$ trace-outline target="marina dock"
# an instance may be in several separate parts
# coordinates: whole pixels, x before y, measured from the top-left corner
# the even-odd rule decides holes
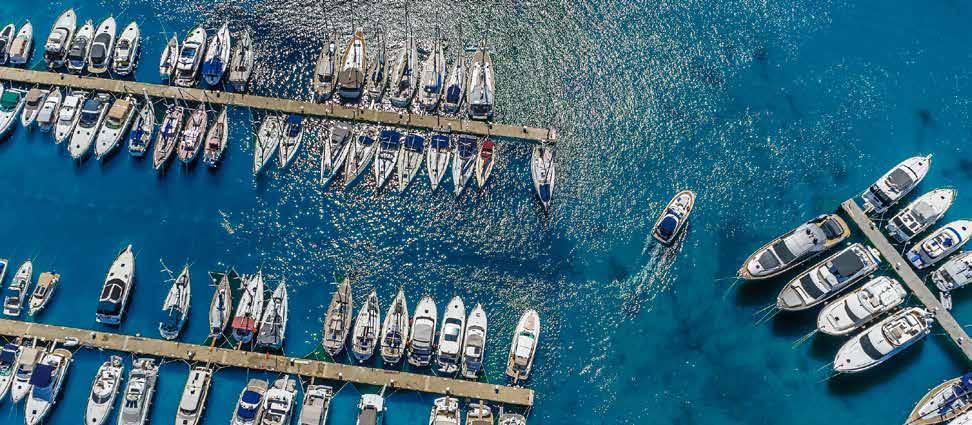
[[[65,338],[76,338],[84,346],[100,349],[225,366],[255,369],[322,379],[348,382],[430,393],[530,407],[534,402],[534,391],[527,389],[397,371],[380,369],[237,350],[209,347],[185,343],[42,324],[0,319],[0,335],[11,337],[30,336],[45,341],[63,342]]]
[[[190,102],[203,101],[207,103],[275,111],[330,119],[361,122],[410,128],[468,134],[480,136],[494,136],[534,142],[556,142],[556,130],[493,123],[435,115],[421,115],[347,106],[331,103],[318,103],[288,99],[259,96],[233,92],[207,90],[102,78],[7,67],[0,67],[0,80],[31,84],[67,87],[118,94],[147,95],[151,97]]]
[[[861,230],[865,236],[889,263],[905,285],[916,297],[926,310],[933,314],[939,324],[958,347],[969,361],[972,362],[972,344],[966,331],[944,307],[913,269],[908,261],[903,258],[880,230],[874,222],[870,220],[853,198],[841,203],[842,208]]]

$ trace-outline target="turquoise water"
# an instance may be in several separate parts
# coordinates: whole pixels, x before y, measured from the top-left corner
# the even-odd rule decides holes
[[[183,341],[203,341],[209,270],[262,271],[291,287],[291,314],[285,351],[298,356],[314,349],[335,276],[357,273],[356,299],[377,288],[384,309],[401,285],[412,306],[427,292],[441,303],[457,293],[470,305],[482,301],[490,315],[487,380],[500,383],[510,333],[522,309],[537,308],[543,321],[542,341],[530,387],[538,392],[529,423],[729,423],[854,424],[900,423],[927,388],[965,371],[965,363],[947,339],[936,334],[872,372],[827,380],[827,367],[841,341],[820,336],[794,348],[794,342],[813,328],[814,314],[782,314],[758,326],[756,312],[773,301],[783,281],[732,285],[734,270],[759,245],[858,192],[896,162],[919,152],[935,153],[933,167],[921,190],[950,185],[960,190],[949,219],[971,215],[972,163],[965,157],[972,134],[972,83],[967,42],[970,7],[962,2],[742,2],[695,0],[676,3],[635,1],[458,3],[410,4],[415,28],[429,40],[437,24],[445,37],[472,41],[487,30],[497,69],[499,121],[557,127],[560,133],[557,191],[550,216],[542,213],[530,190],[527,145],[501,140],[495,177],[487,190],[455,200],[444,190],[431,194],[423,175],[405,196],[376,193],[368,183],[343,191],[317,187],[315,143],[306,146],[288,172],[272,171],[256,182],[250,174],[250,111],[231,109],[231,149],[219,170],[173,168],[160,178],[147,163],[122,154],[78,166],[44,134],[19,129],[0,145],[0,255],[16,263],[34,256],[36,270],[57,270],[63,283],[41,321],[95,329],[94,310],[104,273],[117,250],[131,242],[137,251],[137,288],[122,333],[156,335],[167,275],[159,270],[191,262],[195,304]],[[30,17],[40,40],[62,9],[74,6],[81,20],[115,15],[121,26],[133,19],[141,24],[145,51],[135,79],[156,83],[159,52],[172,31],[186,32],[200,21],[215,29],[225,18],[253,28],[259,55],[253,92],[306,98],[311,65],[327,23],[348,31],[350,3],[328,3],[327,12],[307,2],[99,2],[0,3],[0,20],[18,23]],[[647,235],[658,211],[678,188],[696,189],[700,199],[685,241],[671,251],[651,244]],[[76,356],[62,397],[49,423],[78,423],[94,372],[109,354],[82,349]],[[218,372],[205,423],[226,423],[248,372],[228,369]],[[164,366],[152,423],[172,422],[188,368],[184,363]],[[386,424],[422,424],[434,397],[410,392],[392,393]],[[402,1],[354,4],[355,24],[369,28],[383,21],[395,39],[400,35]],[[334,401],[331,423],[352,423],[358,395],[376,388],[347,385]],[[955,294],[955,315],[962,324],[972,320],[972,295]],[[3,401],[0,410],[5,423],[20,423],[23,411]]]

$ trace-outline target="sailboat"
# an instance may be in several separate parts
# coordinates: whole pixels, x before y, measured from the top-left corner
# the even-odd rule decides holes
[[[367,68],[366,49],[364,36],[361,31],[356,31],[351,39],[343,57],[341,68],[338,73],[337,86],[337,91],[340,97],[346,101],[353,101],[358,99],[362,96],[366,79],[365,73]]]
[[[259,129],[255,139],[254,154],[254,164],[253,171],[254,175],[259,175],[273,157],[276,152],[279,145],[283,130],[283,117],[276,115],[267,115],[264,119]]]
[[[128,135],[128,149],[130,154],[134,157],[143,157],[148,149],[153,133],[156,119],[154,105],[150,98],[146,97],[146,102],[139,112],[136,116]]]
[[[478,120],[489,120],[493,117],[495,97],[495,91],[494,72],[490,56],[487,50],[484,41],[472,58],[470,65],[470,75],[469,86],[467,90],[467,101],[470,118]]]
[[[202,72],[204,80],[210,86],[215,86],[220,83],[230,62],[230,56],[232,51],[231,44],[231,37],[228,27],[228,23],[224,23],[217,32],[215,37],[211,40],[207,50],[205,59],[202,65]]]
[[[455,196],[459,196],[467,185],[475,170],[477,153],[479,150],[479,144],[475,137],[467,135],[459,135],[456,144],[456,148],[453,155],[452,172]]]
[[[189,271],[189,267],[187,264],[172,284],[163,305],[163,312],[164,318],[159,325],[159,331],[163,338],[167,340],[175,340],[181,332],[188,317],[191,295],[191,284]]]
[[[283,347],[288,316],[288,297],[285,283],[282,280],[275,289],[267,303],[259,326],[259,330],[256,339],[257,346],[267,349],[279,350]]]
[[[359,129],[354,138],[354,140],[351,144],[347,159],[345,161],[344,180],[344,187],[348,188],[354,183],[375,155],[376,148],[374,138],[376,130],[373,126],[363,125]]]
[[[436,39],[431,55],[427,58],[423,66],[420,81],[421,89],[419,95],[419,104],[422,109],[427,112],[433,112],[438,107],[442,94],[445,81],[445,61],[441,44],[441,40]]]
[[[174,34],[170,39],[165,47],[161,56],[159,68],[159,73],[162,78],[169,79],[172,75],[177,63],[180,49],[178,36]]]
[[[359,363],[363,362],[371,358],[373,354],[379,338],[380,309],[376,292],[373,290],[369,295],[361,309],[360,309],[355,322],[352,338],[352,352],[354,356]]]
[[[457,54],[445,85],[444,95],[442,101],[442,110],[447,113],[454,114],[459,111],[464,101],[467,79],[467,62],[460,49]]]
[[[405,351],[405,346],[409,330],[409,318],[408,309],[405,297],[404,290],[400,288],[390,307],[383,324],[381,332],[381,355],[383,360],[386,365],[394,365],[401,361]]]
[[[240,35],[233,53],[229,70],[228,85],[230,89],[241,92],[245,90],[253,72],[255,59],[255,52],[253,48],[251,36],[249,30],[244,30]]]
[[[495,145],[491,138],[486,138],[480,147],[479,154],[477,155],[475,167],[475,175],[479,188],[484,188],[489,178],[495,163]]]
[[[400,52],[394,72],[390,76],[389,84],[391,88],[391,94],[390,99],[393,106],[400,108],[407,108],[415,95],[416,89],[418,83],[417,44],[406,21],[406,44]],[[408,15],[406,10],[406,20]]]
[[[425,157],[425,136],[418,134],[408,134],[405,138],[400,150],[398,158],[397,171],[398,188],[399,192],[404,192],[408,186],[417,174]]]
[[[210,167],[216,167],[219,163],[226,149],[228,142],[228,129],[227,108],[224,108],[217,117],[216,121],[207,133],[205,140],[205,146],[203,156],[203,162]]]
[[[296,114],[290,114],[287,117],[282,136],[279,144],[278,157],[278,166],[282,169],[286,168],[293,160],[299,150],[303,137],[304,132],[302,123],[303,121],[301,116]]]
[[[367,90],[370,98],[376,102],[380,102],[388,87],[388,83],[386,37],[381,31],[377,37],[380,39],[378,51],[373,62],[371,63],[368,74],[368,79]]]
[[[328,139],[325,141],[322,154],[320,168],[321,178],[321,184],[325,185],[332,181],[341,171],[344,167],[350,149],[351,141],[351,130],[347,125],[335,123],[330,127]]]
[[[257,329],[257,323],[261,318],[264,306],[264,286],[262,272],[258,272],[244,281],[243,286],[243,293],[231,326],[233,336],[236,341],[242,343],[248,343],[252,341]]]
[[[531,162],[531,174],[535,189],[539,199],[545,211],[549,211],[552,199],[556,174],[555,161],[555,147],[551,144],[542,144],[534,147]]]
[[[327,37],[316,64],[312,84],[313,91],[318,99],[325,100],[330,98],[333,92],[338,72],[337,71],[338,54],[337,49],[337,34],[333,32]]]
[[[206,131],[208,119],[208,115],[204,103],[200,103],[198,107],[193,111],[186,123],[181,134],[180,143],[178,150],[178,156],[181,162],[188,164],[196,158],[201,148]]]
[[[378,189],[382,188],[393,174],[400,153],[401,135],[398,131],[391,129],[385,129],[380,132],[378,150],[374,164],[374,168],[376,183]]]
[[[350,280],[345,279],[338,287],[332,297],[324,319],[323,334],[323,345],[326,352],[333,358],[343,350],[352,322],[352,314],[353,302],[350,284]]]
[[[212,299],[209,311],[209,321],[210,329],[209,338],[218,338],[222,336],[224,331],[230,320],[232,313],[233,302],[232,301],[232,293],[229,282],[229,272],[221,276]]]
[[[183,123],[183,118],[185,114],[185,109],[174,104],[168,106],[159,131],[153,152],[153,167],[157,172],[161,171],[171,157],[177,146]]]

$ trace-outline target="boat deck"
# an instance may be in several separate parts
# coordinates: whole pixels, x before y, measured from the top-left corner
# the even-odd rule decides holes
[[[486,400],[499,403],[531,407],[534,402],[534,392],[530,389],[489,384],[442,377],[350,365],[214,347],[104,332],[3,319],[0,319],[0,335],[15,337],[28,335],[46,341],[62,341],[69,336],[78,339],[82,345],[100,349],[226,366],[255,369],[337,381],[342,381],[429,393],[444,394],[465,398]]]

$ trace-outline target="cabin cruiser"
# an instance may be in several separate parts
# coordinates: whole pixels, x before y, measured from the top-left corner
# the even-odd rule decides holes
[[[320,167],[321,175],[321,184],[326,185],[338,175],[343,168],[350,149],[351,135],[351,130],[347,125],[336,123],[330,127],[328,139],[324,144]]]
[[[24,106],[26,92],[16,89],[5,89],[0,96],[0,137],[6,136],[12,128],[16,121],[16,117],[20,114]]]
[[[143,157],[147,151],[149,145],[153,134],[155,123],[155,111],[153,103],[150,99],[146,98],[146,103],[136,116],[128,135],[128,149],[131,156],[136,157]]]
[[[489,53],[486,49],[485,44],[482,44],[472,58],[470,65],[470,75],[469,86],[467,90],[467,101],[469,114],[470,118],[478,120],[488,120],[492,119],[494,111],[495,95],[495,86],[493,65]]]
[[[393,106],[400,108],[407,108],[415,94],[419,76],[417,47],[415,39],[410,33],[406,39],[406,44],[402,49],[400,53],[394,71],[390,77],[391,94],[390,99]]]
[[[201,421],[212,379],[213,370],[207,367],[198,366],[191,370],[188,377],[180,400],[175,422],[178,425],[197,425]]]
[[[259,128],[257,136],[255,140],[254,155],[254,175],[259,175],[273,157],[277,150],[282,136],[283,128],[283,117],[276,115],[267,115]]]
[[[460,297],[455,296],[450,301],[446,308],[441,325],[439,335],[438,348],[436,354],[436,359],[439,371],[450,374],[454,373],[459,370],[460,359],[466,316],[464,303]]]
[[[100,92],[93,97],[86,99],[82,105],[79,121],[75,128],[68,146],[68,151],[72,158],[76,160],[80,160],[85,157],[90,150],[93,143],[105,120],[111,99],[109,95]]]
[[[174,281],[165,299],[162,310],[164,318],[159,324],[159,330],[162,337],[167,340],[173,340],[177,338],[181,332],[187,320],[190,306],[191,292],[191,283],[188,264],[186,265],[178,276]]]
[[[931,164],[931,155],[911,157],[898,164],[862,193],[862,197],[864,201],[864,210],[869,213],[882,213],[913,190],[926,175]]]
[[[46,307],[52,297],[61,275],[48,272],[42,272],[39,277],[29,301],[29,307],[28,314],[35,317],[40,311]]]
[[[948,292],[962,287],[972,282],[972,252],[964,252],[952,258],[930,274],[931,279],[939,290],[943,292]]]
[[[792,311],[804,310],[822,303],[876,270],[881,260],[877,251],[870,247],[866,247],[859,243],[855,243],[815,265],[810,269],[791,280],[778,295],[777,306],[780,310]]]
[[[184,87],[189,87],[195,84],[204,53],[207,37],[205,30],[202,26],[198,26],[190,32],[181,46],[175,65],[173,79],[173,84]]]
[[[29,128],[35,121],[50,91],[34,87],[28,90],[21,116],[21,123],[24,128]]]
[[[943,259],[963,246],[972,236],[972,220],[956,220],[943,226],[910,248],[905,255],[909,262],[918,269],[924,269]]]
[[[426,151],[427,155],[426,166],[432,190],[435,191],[439,185],[448,168],[451,152],[450,139],[448,136],[440,134],[433,134],[429,140],[429,145]]]
[[[227,113],[227,108],[224,108],[218,116],[216,121],[206,134],[203,156],[203,162],[210,167],[216,167],[219,163],[225,151],[228,144],[228,133],[229,131]]]
[[[182,163],[188,164],[196,158],[203,142],[207,126],[208,117],[204,103],[200,103],[187,120],[180,136],[180,142],[177,155]]]
[[[382,188],[393,174],[399,157],[401,142],[401,133],[392,129],[385,129],[380,132],[378,149],[374,163],[374,169],[377,189]]]
[[[257,328],[257,324],[261,317],[263,312],[264,294],[264,286],[262,272],[258,273],[244,280],[243,293],[231,325],[232,333],[235,340],[241,343],[248,343],[252,341],[255,335]]]
[[[286,119],[279,144],[278,157],[278,166],[282,169],[287,167],[293,160],[300,147],[304,133],[302,123],[301,115],[289,114]]]
[[[384,399],[381,395],[375,394],[363,394],[358,405],[358,413],[355,425],[378,425],[383,423],[383,417],[385,410]]]
[[[534,360],[540,332],[540,321],[538,313],[534,310],[527,310],[522,315],[515,330],[508,359],[506,374],[516,382],[528,379],[529,375],[532,370],[532,365]]]
[[[460,425],[460,416],[458,399],[449,396],[437,398],[434,402],[429,421],[429,425]]]
[[[481,189],[485,188],[487,182],[492,171],[495,161],[495,144],[492,139],[486,138],[481,145],[476,160],[475,171],[475,175],[478,186]]]
[[[501,412],[499,416],[499,425],[526,425],[526,420],[524,416],[519,414],[513,413],[503,413],[502,408],[500,410]]]
[[[144,425],[148,423],[148,417],[155,392],[159,369],[154,360],[147,358],[138,358],[133,363],[133,368],[130,373],[125,389],[117,425]]]
[[[353,101],[357,100],[362,96],[366,79],[365,73],[367,68],[366,50],[364,37],[361,31],[357,31],[353,36],[345,52],[337,78],[336,89],[339,96],[346,101]]]
[[[112,69],[114,73],[120,76],[126,76],[131,74],[135,69],[140,47],[140,30],[136,22],[133,21],[126,26],[119,37],[113,52]]]
[[[264,416],[261,425],[290,425],[292,413],[296,396],[296,382],[288,376],[276,380],[271,388],[266,392],[264,400]]]
[[[47,96],[37,115],[36,122],[41,131],[48,132],[53,128],[58,116],[58,111],[60,108],[63,98],[62,93],[60,88],[54,88],[52,92]]]
[[[555,145],[543,143],[534,147],[531,160],[531,175],[537,195],[545,211],[549,212],[552,199],[552,195],[555,185],[556,170],[555,163],[556,154]]]
[[[29,394],[32,387],[30,380],[36,366],[40,361],[46,352],[32,345],[22,347],[14,370],[13,380],[10,384],[10,393],[12,402],[16,404]]]
[[[409,315],[404,290],[400,288],[393,301],[385,318],[381,332],[381,356],[386,366],[396,364],[400,362],[405,352],[405,348],[409,330]]]
[[[799,226],[795,229],[783,235],[776,238],[759,249],[748,258],[737,274],[741,279],[756,280],[772,278],[792,269],[819,254],[837,245],[850,235],[850,231],[845,221],[835,214],[826,214],[817,217]]]
[[[157,171],[161,170],[176,149],[183,124],[184,108],[173,104],[168,106],[157,137],[153,152],[153,168]]]
[[[312,88],[317,99],[325,100],[330,98],[333,92],[337,75],[337,34],[332,32],[327,39],[323,48],[320,53],[315,67],[312,84]]]
[[[345,169],[344,174],[345,178],[344,187],[348,188],[354,183],[375,155],[376,149],[374,137],[376,129],[370,126],[361,126],[354,138],[354,140],[351,144],[349,153],[345,163]]]
[[[10,388],[14,378],[15,371],[21,351],[21,347],[13,343],[6,343],[0,350],[0,400],[2,400]]]
[[[282,280],[272,294],[265,307],[256,338],[256,342],[257,346],[267,349],[280,350],[283,346],[288,317],[288,297],[285,283]]]
[[[124,372],[124,366],[121,356],[111,356],[109,360],[103,363],[99,368],[93,383],[91,389],[85,413],[85,425],[104,425],[114,406],[114,402],[121,385],[122,376]]]
[[[108,71],[115,41],[117,26],[115,19],[110,16],[101,22],[97,28],[89,50],[88,65],[88,72],[94,74],[101,74]]]
[[[334,391],[331,387],[323,385],[309,385],[306,390],[300,412],[299,421],[299,425],[325,425],[327,420],[330,403],[334,395]]]
[[[409,364],[418,367],[424,367],[429,365],[432,359],[434,347],[434,343],[437,321],[437,309],[434,301],[431,296],[426,295],[421,299],[416,307],[411,326],[407,348],[408,357],[407,358]]]
[[[33,46],[33,30],[32,25],[28,20],[20,29],[10,45],[8,52],[9,58],[8,60],[10,65],[23,65],[27,63],[31,57]]]
[[[902,304],[908,294],[897,280],[884,276],[880,276],[870,280],[857,289],[838,298],[824,307],[820,312],[817,319],[817,329],[826,334],[838,336],[845,335],[859,329],[865,324]]]
[[[484,403],[480,402],[481,403],[469,403],[465,424],[468,425],[494,425],[494,417],[491,409]]]
[[[387,57],[387,51],[385,42],[386,38],[383,32],[380,32],[378,36],[380,40],[378,50],[374,60],[369,67],[367,89],[370,98],[376,102],[380,102],[388,88]]]
[[[98,323],[116,325],[120,323],[125,312],[134,283],[135,258],[130,244],[117,255],[110,267],[104,282],[97,309],[96,319]]]
[[[689,216],[693,210],[696,196],[694,192],[690,190],[683,190],[676,194],[674,198],[668,203],[665,209],[656,222],[653,228],[652,235],[657,241],[663,244],[670,244],[675,240],[685,227],[688,221]]]
[[[128,97],[116,99],[109,109],[103,124],[97,135],[94,148],[94,152],[97,159],[101,160],[115,150],[128,130],[135,114],[137,104],[131,96],[126,96]]]
[[[13,24],[7,24],[0,32],[0,65],[8,64],[10,47],[15,36],[16,28]]]
[[[933,388],[922,397],[909,415],[906,424],[913,425],[930,425],[952,421],[951,424],[956,424],[958,417],[967,416],[972,407],[972,373],[966,374],[946,381]]]
[[[244,30],[240,35],[233,53],[229,68],[228,85],[230,89],[241,92],[245,90],[253,72],[255,57],[251,36],[249,30]]]
[[[32,386],[30,394],[25,403],[25,425],[36,425],[42,423],[49,414],[56,402],[62,387],[68,369],[72,361],[72,353],[65,348],[58,348],[49,353],[46,353],[40,362],[35,368],[30,380]]]
[[[67,67],[70,72],[79,73],[87,67],[92,41],[94,37],[94,26],[92,20],[87,20],[75,34],[70,44],[67,54]]]
[[[421,89],[418,98],[418,102],[423,111],[432,112],[438,107],[442,94],[445,82],[445,62],[441,42],[436,39],[432,52],[426,60],[421,73],[420,84]]]
[[[937,189],[923,195],[893,216],[886,226],[889,235],[899,242],[906,242],[929,227],[942,218],[951,205],[957,193],[954,189]]]
[[[853,337],[841,347],[836,356],[833,367],[835,372],[844,373],[854,373],[864,371],[880,364],[889,358],[920,340],[930,332],[931,315],[923,309],[918,307],[913,307],[901,311],[884,319]]]
[[[333,358],[343,350],[346,340],[352,324],[352,314],[353,302],[351,289],[349,280],[345,279],[338,287],[333,295],[328,307],[324,320],[323,333],[323,345],[326,352]]]
[[[74,130],[80,119],[80,110],[82,105],[86,99],[87,93],[79,90],[72,90],[64,99],[58,111],[56,122],[54,126],[54,138],[56,143],[59,144],[65,141],[67,137],[73,134]]]
[[[27,259],[18,269],[7,288],[3,292],[3,315],[10,317],[19,317],[21,313],[23,304],[29,290],[33,275],[32,262]]]
[[[263,416],[263,400],[268,388],[268,383],[261,379],[250,379],[241,394],[231,420],[231,425],[257,425],[261,423]]]
[[[47,64],[50,69],[58,68],[64,65],[70,45],[77,27],[77,16],[73,9],[68,9],[59,16],[52,27],[50,34],[44,46],[44,58]]]
[[[477,304],[469,315],[466,324],[465,334],[462,345],[461,374],[464,378],[476,380],[483,367],[487,333],[487,319],[486,314],[481,304]]]
[[[212,298],[208,314],[210,330],[209,337],[214,340],[222,336],[232,316],[232,309],[233,305],[231,288],[229,282],[229,272],[221,276]]]
[[[419,134],[409,134],[405,136],[398,155],[397,173],[398,187],[399,192],[404,192],[408,186],[417,174],[425,157],[425,137]]]
[[[442,110],[447,113],[454,114],[459,111],[463,103],[467,79],[467,62],[460,51],[454,60],[452,68],[446,81],[444,95],[442,101]]]
[[[452,166],[452,173],[454,188],[454,192],[457,197],[461,194],[475,170],[476,156],[479,149],[478,142],[475,137],[467,135],[459,135],[457,139]]]
[[[202,65],[202,72],[205,82],[210,86],[215,86],[219,84],[223,77],[230,63],[232,49],[230,31],[229,33],[228,23],[224,23],[222,27],[217,31],[216,36],[212,38],[207,49],[205,59]]]
[[[369,295],[357,316],[353,330],[352,337],[352,354],[359,363],[363,362],[371,358],[373,354],[379,338],[380,326],[380,309],[376,292],[373,290]]]
[[[172,76],[178,61],[180,48],[178,37],[177,35],[173,35],[169,40],[161,55],[159,69],[159,73],[162,78],[167,79],[171,78]]]

